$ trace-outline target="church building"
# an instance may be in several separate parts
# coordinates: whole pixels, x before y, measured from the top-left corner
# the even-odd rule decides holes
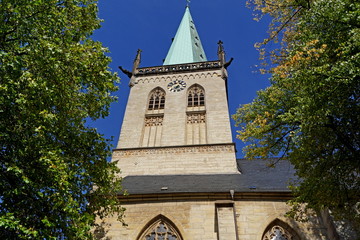
[[[275,168],[269,168],[264,161],[236,159],[236,150],[232,138],[228,107],[227,82],[232,80],[227,71],[231,61],[226,61],[223,43],[219,41],[217,50],[218,60],[208,60],[203,48],[188,6],[187,6],[175,37],[162,66],[140,67],[141,51],[138,52],[131,72],[121,68],[130,78],[130,91],[117,148],[113,152],[112,161],[116,161],[123,177],[123,186],[129,195],[121,196],[122,206],[126,208],[124,219],[126,226],[116,221],[116,216],[106,219],[103,223],[105,227],[100,239],[126,240],[296,240],[333,239],[325,218],[313,217],[309,222],[301,223],[286,217],[285,213],[291,208],[285,202],[293,197],[287,185],[294,176],[294,169],[287,161],[279,160]]]

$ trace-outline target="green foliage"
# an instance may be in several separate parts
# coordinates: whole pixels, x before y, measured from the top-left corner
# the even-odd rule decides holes
[[[278,49],[271,49],[267,63],[273,64],[267,70],[272,74],[271,78],[272,86],[258,92],[258,96],[252,103],[241,106],[233,117],[240,128],[238,137],[249,144],[245,150],[247,158],[282,156],[288,158],[295,167],[298,175],[303,181],[293,188],[295,197],[292,203],[295,216],[299,205],[305,203],[308,208],[319,210],[328,207],[336,217],[352,222],[356,229],[360,229],[360,211],[359,207],[360,197],[360,2],[355,0],[250,0],[250,5],[254,4],[255,8],[274,17],[270,29],[270,37],[258,46],[262,53],[266,53],[266,44],[275,39],[279,40]]]
[[[105,54],[107,50],[101,44],[89,38],[93,31],[100,27],[100,21],[97,17],[97,0],[0,0],[0,115],[0,239],[91,239],[90,229],[93,227],[96,216],[104,217],[112,213],[118,213],[121,220],[123,210],[119,204],[117,196],[121,191],[121,180],[118,176],[119,171],[115,164],[107,162],[107,158],[111,153],[109,142],[95,129],[87,126],[86,119],[94,120],[108,115],[110,103],[115,99],[109,94],[116,90],[117,76],[109,71],[108,66],[110,59]]]

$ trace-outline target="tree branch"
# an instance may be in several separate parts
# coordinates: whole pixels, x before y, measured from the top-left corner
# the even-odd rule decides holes
[[[265,44],[273,40],[287,25],[300,11],[300,10],[304,7],[300,6],[287,21],[281,25],[275,33],[276,34],[274,34],[264,41],[265,43]]]

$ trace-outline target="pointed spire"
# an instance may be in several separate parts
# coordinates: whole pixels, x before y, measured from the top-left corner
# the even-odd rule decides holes
[[[207,61],[207,59],[201,43],[200,38],[198,34],[193,21],[190,13],[189,6],[187,6],[183,17],[174,39],[165,60],[163,65],[168,65],[177,64],[198,62]]]
[[[225,64],[225,53],[223,45],[223,42],[220,40],[219,39],[218,46],[218,58],[223,66],[224,62]]]
[[[142,50],[140,49],[138,49],[137,52],[137,54],[134,60],[133,67],[133,72],[134,74],[136,70],[139,66],[141,61],[141,54]]]

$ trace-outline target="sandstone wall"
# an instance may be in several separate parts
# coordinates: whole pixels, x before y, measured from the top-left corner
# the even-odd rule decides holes
[[[223,239],[229,240],[233,239],[244,240],[260,240],[270,223],[277,219],[283,221],[299,235],[301,239],[315,240],[323,240],[327,239],[325,235],[326,229],[323,228],[317,218],[312,219],[312,222],[304,223],[300,223],[284,217],[285,212],[289,209],[285,202],[276,200],[272,201],[262,201],[246,200],[231,202],[224,205],[222,202],[212,201],[180,201],[170,200],[166,202],[136,203],[137,204],[127,203],[123,205],[126,209],[124,221],[129,225],[125,227],[115,221],[115,218],[110,218],[105,222],[108,224],[105,229],[106,235],[103,239],[122,240],[137,240],[137,238],[148,224],[157,216],[161,215],[171,220],[181,234],[184,240],[216,240]]]

